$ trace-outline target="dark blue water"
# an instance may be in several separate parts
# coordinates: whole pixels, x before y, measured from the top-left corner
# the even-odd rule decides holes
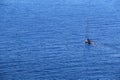
[[[120,35],[120,0],[55,0],[1,0],[0,3],[0,80],[120,80]],[[96,44],[95,46],[83,44],[86,37],[86,26],[88,26],[88,32],[89,36]]]

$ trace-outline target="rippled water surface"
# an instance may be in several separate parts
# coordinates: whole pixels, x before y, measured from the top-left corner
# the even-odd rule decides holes
[[[120,35],[120,0],[1,0],[0,3],[0,80],[120,80]],[[86,33],[97,45],[88,45],[84,44],[84,40],[86,39]]]

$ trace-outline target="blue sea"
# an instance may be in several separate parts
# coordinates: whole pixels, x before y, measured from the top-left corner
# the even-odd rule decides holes
[[[120,22],[120,0],[1,0],[0,3],[0,80],[120,80]],[[96,45],[88,45],[84,43],[85,38],[90,38]]]

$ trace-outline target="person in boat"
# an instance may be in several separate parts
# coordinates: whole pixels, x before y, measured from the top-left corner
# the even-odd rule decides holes
[[[85,40],[86,45],[87,44],[96,46],[96,43],[92,41],[88,38]]]
[[[92,44],[92,41],[90,39],[86,39],[85,42],[87,44]]]

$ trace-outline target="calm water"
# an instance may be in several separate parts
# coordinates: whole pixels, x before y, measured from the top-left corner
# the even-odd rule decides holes
[[[120,80],[120,35],[120,1],[118,0],[78,0],[21,0],[1,0],[0,5],[0,80]],[[88,32],[89,36],[96,44],[95,46],[89,45],[85,45],[84,42],[86,34],[86,26],[88,26]]]

